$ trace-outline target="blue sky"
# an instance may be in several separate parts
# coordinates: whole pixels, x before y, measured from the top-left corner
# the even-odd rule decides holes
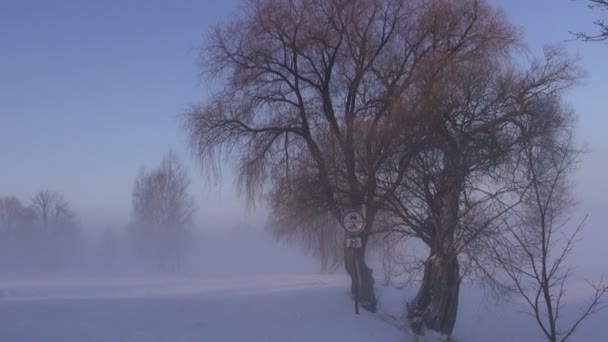
[[[38,190],[48,188],[63,192],[85,222],[102,218],[115,222],[128,220],[133,179],[140,165],[154,166],[167,151],[173,149],[187,162],[195,179],[195,192],[203,206],[200,212],[214,214],[235,201],[231,189],[209,191],[198,180],[198,172],[188,155],[178,116],[189,105],[203,98],[206,89],[198,76],[197,49],[210,26],[225,18],[237,2],[175,1],[1,1],[0,7],[0,154],[3,160],[0,169],[0,194],[14,194],[26,202]]]
[[[104,219],[109,224],[122,224],[128,220],[133,179],[140,165],[154,166],[166,151],[173,149],[187,163],[194,180],[194,190],[199,202],[199,216],[206,222],[245,220],[247,216],[242,201],[236,198],[229,175],[222,188],[207,186],[188,154],[178,115],[189,105],[203,99],[208,90],[199,77],[200,69],[196,63],[197,49],[211,26],[228,18],[239,1],[52,1],[2,0],[0,8],[0,195],[14,194],[26,202],[40,189],[54,189],[64,194],[86,223]],[[608,142],[606,138],[608,102],[605,83],[608,78],[608,44],[571,42],[566,44],[568,52],[582,57],[581,66],[589,73],[582,85],[568,93],[567,99],[580,115],[579,138],[591,148],[577,176],[577,191],[582,210],[591,214],[591,222],[598,224],[608,219],[603,198],[607,192]],[[563,42],[571,37],[568,31],[593,30],[592,21],[605,13],[588,10],[583,1],[561,0],[495,0],[491,2],[503,8],[512,22],[521,27],[531,52],[538,55],[543,44]]]

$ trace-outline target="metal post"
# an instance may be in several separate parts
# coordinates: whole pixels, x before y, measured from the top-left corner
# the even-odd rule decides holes
[[[346,233],[345,249],[350,250],[346,253],[352,253],[352,257],[354,258],[355,267],[353,271],[356,273],[352,277],[355,282],[354,286],[355,314],[359,315],[359,297],[361,278],[357,257],[358,253],[361,253],[360,249],[362,248],[362,241],[359,235],[365,228],[365,215],[359,210],[351,209],[342,214],[341,224]]]
[[[359,316],[359,285],[360,281],[359,272],[359,267],[355,257],[355,280],[356,278],[355,285],[355,314]],[[353,253],[356,255],[356,252]]]

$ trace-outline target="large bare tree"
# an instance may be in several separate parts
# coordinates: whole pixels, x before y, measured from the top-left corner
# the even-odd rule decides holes
[[[458,309],[459,288],[464,271],[460,263],[466,260],[466,269],[477,266],[480,258],[479,241],[496,232],[497,223],[520,202],[515,194],[520,184],[512,182],[513,175],[509,167],[520,158],[519,145],[531,137],[527,125],[541,125],[549,116],[549,112],[536,110],[543,99],[560,96],[561,92],[576,81],[578,74],[573,60],[563,56],[557,49],[547,49],[545,61],[534,62],[528,69],[519,70],[509,54],[500,54],[490,50],[479,50],[479,55],[470,55],[468,60],[451,66],[440,75],[444,83],[435,86],[421,110],[427,114],[426,142],[410,163],[408,171],[400,179],[397,163],[387,164],[386,180],[381,182],[387,196],[384,205],[403,225],[405,232],[421,239],[430,249],[419,291],[409,306],[409,318],[415,332],[420,332],[429,329],[448,335],[452,333]],[[513,48],[513,41],[503,40],[503,52]]]
[[[501,41],[512,39],[513,30],[498,13],[481,1],[357,0],[252,0],[244,2],[241,12],[214,32],[203,52],[203,67],[222,89],[210,96],[206,102],[187,113],[185,119],[193,150],[204,165],[211,165],[220,155],[235,153],[242,187],[253,201],[278,179],[296,179],[291,173],[300,166],[306,166],[305,172],[314,177],[318,195],[313,205],[324,210],[338,220],[345,208],[365,209],[368,227],[362,238],[363,248],[345,250],[345,266],[352,279],[352,289],[357,281],[363,308],[374,311],[376,306],[372,272],[365,262],[368,234],[372,232],[378,203],[383,197],[378,194],[378,170],[396,153],[400,154],[401,173],[406,171],[411,148],[401,148],[405,131],[414,132],[421,94],[434,87],[429,82],[423,88],[419,81],[422,77],[440,84],[440,70]],[[355,269],[361,270],[361,277],[355,276]]]

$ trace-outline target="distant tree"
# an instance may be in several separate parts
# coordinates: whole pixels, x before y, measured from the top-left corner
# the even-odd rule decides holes
[[[572,274],[572,269],[567,266],[567,258],[572,252],[585,221],[569,228],[569,212],[573,205],[569,183],[572,171],[578,163],[580,150],[574,145],[572,121],[568,115],[554,116],[553,120],[543,120],[540,134],[530,132],[533,137],[525,142],[521,155],[522,177],[530,185],[524,188],[523,200],[516,213],[505,219],[504,224],[508,229],[495,250],[496,258],[514,284],[517,293],[524,299],[543,334],[551,342],[564,342],[569,340],[583,321],[601,308],[602,297],[608,292],[608,285],[602,282],[590,283],[592,291],[589,301],[580,307],[580,315],[568,324],[564,324],[562,316],[565,305],[564,299],[568,288],[568,281]]]
[[[401,251],[398,245],[400,242],[405,240],[406,236],[407,235],[395,233],[388,233],[380,236],[376,239],[372,241],[372,245],[375,246],[378,253],[381,259],[383,275],[383,282],[386,287],[393,283],[393,278],[397,273],[396,269],[402,258]]]
[[[142,167],[135,180],[132,196],[133,212],[130,227],[137,244],[145,257],[157,262],[158,267],[166,270],[179,268],[180,260],[183,251],[186,234],[191,227],[194,208],[194,201],[189,192],[190,181],[187,172],[174,153],[169,153],[163,159],[158,167],[148,172]]]
[[[24,206],[22,204],[16,197],[11,196],[7,197],[0,197],[0,233],[15,233],[21,230],[31,228],[34,218],[34,214],[31,209]]]
[[[604,41],[608,40],[608,23],[603,19],[597,19],[594,23],[599,31],[594,34],[590,34],[585,32],[581,32],[575,33],[576,38],[585,41]],[[608,0],[587,0],[590,8],[598,9],[600,12],[608,11]]]
[[[55,229],[72,229],[76,224],[76,217],[74,213],[71,209],[69,203],[64,199],[63,195],[53,191],[45,190],[36,194],[32,200],[31,206],[38,222],[45,231],[48,232]]]
[[[38,266],[46,270],[56,270],[64,268],[74,263],[73,257],[80,246],[80,229],[76,214],[74,213],[69,204],[61,194],[54,191],[47,190],[37,193],[33,198],[30,206],[35,218],[35,230],[29,241],[29,247],[36,249],[38,260]]]
[[[25,257],[29,253],[23,245],[27,238],[31,235],[34,225],[35,219],[33,211],[29,208],[23,205],[16,197],[10,196],[6,197],[0,197],[0,267],[9,268],[13,270],[19,264],[24,267],[28,266]]]

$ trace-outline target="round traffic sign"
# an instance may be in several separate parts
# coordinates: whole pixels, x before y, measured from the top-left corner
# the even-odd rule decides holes
[[[345,231],[352,234],[356,234],[362,232],[365,228],[365,219],[363,215],[360,211],[354,210],[349,210],[343,215],[342,220],[342,226]]]

